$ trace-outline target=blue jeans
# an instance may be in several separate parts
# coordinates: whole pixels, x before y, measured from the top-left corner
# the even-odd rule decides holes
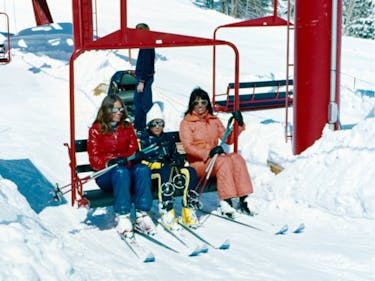
[[[138,93],[136,89],[134,95],[134,106],[135,110],[134,123],[134,128],[138,131],[142,131],[146,126],[146,117],[147,113],[151,108],[153,104],[152,93],[152,84],[154,80],[153,76],[150,77],[145,80],[144,85],[144,89],[142,93]],[[138,85],[139,81],[138,79],[136,85]]]
[[[152,206],[151,175],[151,171],[145,164],[137,164],[129,167],[118,166],[96,179],[96,182],[101,189],[106,192],[113,192],[114,198],[114,211],[119,214],[125,214],[130,213],[133,201],[136,210],[149,211]]]

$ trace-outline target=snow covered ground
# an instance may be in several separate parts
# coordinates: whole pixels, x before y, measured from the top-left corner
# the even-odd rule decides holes
[[[341,89],[341,119],[344,130],[333,132],[326,128],[314,145],[298,156],[292,156],[290,142],[284,143],[285,110],[281,109],[243,113],[248,129],[241,135],[239,143],[240,151],[245,158],[254,183],[253,206],[258,215],[253,218],[240,217],[241,220],[263,229],[263,232],[230,223],[214,217],[200,216],[205,222],[198,232],[217,246],[227,238],[232,242],[229,250],[213,250],[195,257],[188,257],[184,248],[160,229],[158,237],[181,252],[176,254],[144,241],[156,256],[156,263],[145,264],[138,261],[114,231],[113,212],[111,207],[94,210],[72,208],[69,203],[58,205],[48,201],[48,191],[53,188],[54,183],[65,184],[69,182],[69,160],[63,143],[69,141],[69,68],[67,56],[72,47],[69,24],[57,24],[50,30],[44,30],[44,36],[29,36],[35,32],[30,1],[23,0],[11,1],[1,0],[0,11],[5,8],[11,19],[11,31],[17,34],[12,38],[12,63],[0,66],[0,89],[0,280],[198,280],[337,281],[360,281],[375,280],[374,262],[375,254],[375,183],[375,116],[375,41],[343,37],[342,46]],[[166,109],[167,130],[176,130],[185,110],[191,90],[197,85],[211,91],[211,47],[196,48],[157,49],[156,76],[154,87],[154,100],[162,100]],[[155,30],[211,38],[215,27],[235,20],[212,11],[199,9],[187,0],[128,0],[128,25],[132,26],[141,21],[147,22]],[[278,28],[253,28],[240,31],[220,31],[219,36],[235,43],[239,48],[241,55],[241,81],[285,77],[285,30]],[[134,64],[129,63],[127,50],[107,52],[103,51],[86,53],[79,58],[76,64],[76,138],[86,138],[88,129],[104,96],[93,96],[93,90],[100,83],[107,83],[115,70],[134,68]],[[98,1],[100,10],[99,30],[105,34],[116,26],[117,12],[113,15],[112,1]],[[218,74],[223,85],[231,81],[233,74],[232,55],[230,51],[219,49]],[[60,1],[50,1],[49,5],[55,22],[71,23],[71,8],[62,7]],[[272,234],[283,225],[288,224],[292,230],[302,222],[306,225],[304,233],[279,236]],[[208,209],[216,209],[218,202],[216,194],[204,194],[202,201]],[[266,164],[268,158],[286,167],[282,173],[274,175]],[[218,114],[224,121],[229,117],[225,114]],[[192,245],[199,244],[195,239],[189,239]],[[166,16],[166,10],[173,11],[173,15]],[[132,50],[132,57],[136,58],[136,50]]]

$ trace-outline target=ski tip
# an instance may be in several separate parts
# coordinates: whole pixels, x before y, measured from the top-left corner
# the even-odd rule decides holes
[[[202,245],[204,246],[200,247],[200,253],[208,253],[208,249],[209,250],[207,246],[208,245]]]
[[[190,257],[194,257],[199,255],[201,252],[201,251],[200,247],[197,246],[189,255]]]
[[[292,232],[297,234],[299,233],[302,233],[304,231],[305,227],[304,223],[302,223]]]
[[[287,224],[283,226],[280,230],[275,233],[275,235],[283,235],[287,233],[285,232],[287,232],[289,228]]]
[[[230,242],[228,238],[227,241],[226,239],[222,245],[220,245],[219,249],[224,250],[226,250],[230,248]]]
[[[223,244],[218,248],[221,250],[228,250],[230,248],[230,244]]]
[[[154,261],[156,260],[154,255],[151,253],[149,253],[144,260],[144,263],[156,262]]]

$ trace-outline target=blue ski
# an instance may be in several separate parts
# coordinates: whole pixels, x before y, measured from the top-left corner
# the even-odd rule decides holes
[[[131,236],[125,236],[118,233],[120,237],[125,243],[133,254],[139,259],[143,261],[144,263],[155,262],[155,257],[152,252],[148,252],[143,246],[141,246],[135,238],[134,234]]]
[[[305,227],[304,223],[302,223],[292,232],[296,234],[301,233],[304,231]]]
[[[171,230],[167,227],[160,221],[158,221],[165,231],[173,237],[180,243],[186,247],[190,251],[188,255],[192,257],[197,256],[202,252],[205,253],[205,248],[203,248],[204,250],[198,246],[196,248],[192,249],[176,232]]]
[[[179,253],[178,251],[164,243],[148,234],[141,232],[137,230],[135,230],[135,233],[140,236],[141,236],[150,241],[159,246],[175,253]]]
[[[213,248],[214,249],[226,250],[230,248],[230,243],[228,239],[224,241],[221,245],[217,247],[212,244],[200,235],[197,232],[190,228],[179,222],[178,221],[179,225],[180,225],[193,236],[207,245]],[[208,249],[207,250],[208,252]]]
[[[277,235],[283,235],[287,233],[285,232],[287,232],[289,228],[287,224],[285,225],[274,234]]]

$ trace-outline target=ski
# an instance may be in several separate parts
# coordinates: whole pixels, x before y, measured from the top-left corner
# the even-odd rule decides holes
[[[144,247],[139,244],[134,235],[127,237],[118,233],[122,241],[126,242],[125,243],[133,254],[140,260],[145,263],[154,262],[156,261],[155,257],[152,252],[148,252]]]
[[[207,210],[199,209],[199,211],[206,214],[211,215],[240,225],[254,229],[260,231],[264,231],[263,229],[259,228],[247,223],[245,223],[235,219],[236,218],[229,217],[215,213],[206,211]],[[278,235],[286,235],[289,230],[289,226],[286,224],[273,234]],[[292,232],[296,234],[301,233],[304,231],[305,227],[306,226],[302,223],[297,227],[292,231]]]
[[[263,231],[263,230],[259,228],[254,226],[237,220],[233,218],[222,215],[221,215],[211,212],[202,209],[198,209],[200,212],[220,218],[234,223],[239,224],[243,226],[251,228],[259,231]]]
[[[286,234],[289,228],[287,224],[285,225],[276,232],[275,235],[282,235]]]
[[[178,251],[164,243],[150,235],[149,235],[138,230],[134,230],[135,234],[136,234],[143,237],[148,240],[157,245],[163,248],[173,252],[175,253],[179,253]]]
[[[301,223],[298,227],[294,229],[293,233],[298,234],[298,233],[302,233],[304,231],[305,227],[304,223]]]
[[[297,234],[302,233],[304,231],[305,227],[304,223],[302,223],[292,231],[292,233]],[[284,226],[274,234],[278,235],[282,235],[286,234],[289,229],[288,225],[284,225]]]
[[[217,247],[215,246],[200,235],[194,230],[186,226],[180,222],[178,222],[179,224],[180,225],[193,236],[197,239],[201,241],[207,245],[213,248],[214,249],[226,250],[230,248],[230,243],[228,239],[224,241],[221,245]]]
[[[168,228],[160,221],[159,220],[159,224],[163,227],[163,229],[180,243],[185,246],[188,250],[189,251],[188,256],[192,257],[197,256],[201,253],[207,253],[206,248],[198,246],[192,249],[192,247],[190,247],[178,233]]]

